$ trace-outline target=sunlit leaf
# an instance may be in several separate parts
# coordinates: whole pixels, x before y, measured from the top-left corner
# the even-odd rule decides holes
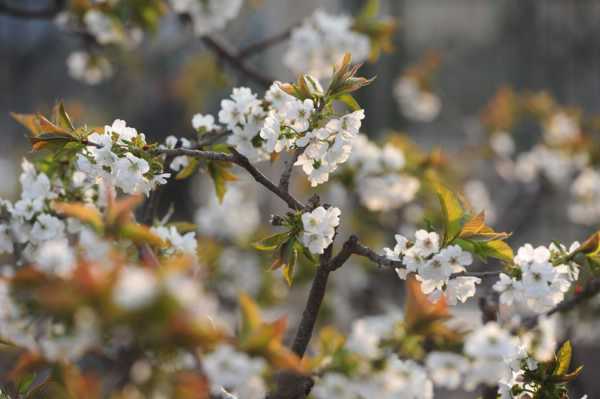
[[[444,237],[443,242],[446,244],[452,241],[459,235],[462,228],[463,220],[465,215],[465,211],[462,203],[458,196],[445,186],[439,182],[433,181],[432,185],[438,197],[441,206],[444,223]]]
[[[267,237],[256,242],[252,244],[255,249],[263,251],[270,251],[274,250],[289,239],[289,234],[291,233],[287,232],[278,233]]]
[[[226,183],[229,182],[236,181],[237,177],[232,173],[228,169],[232,166],[230,163],[218,161],[213,161],[208,163],[208,170],[211,177],[213,181],[215,192],[219,201],[222,202],[226,192]]]
[[[187,178],[191,176],[195,173],[199,166],[199,160],[196,158],[191,157],[187,157],[188,161],[188,163],[183,169],[179,171],[175,177],[176,180],[182,180]]]
[[[571,363],[572,355],[572,345],[568,339],[561,347],[557,353],[556,356],[557,365],[553,372],[553,376],[561,376],[567,373]]]
[[[239,298],[241,317],[241,329],[240,334],[243,338],[259,327],[262,322],[262,318],[260,310],[258,306],[254,300],[249,296],[245,294],[241,294]]]
[[[127,223],[120,226],[118,232],[121,237],[128,239],[138,244],[149,244],[156,247],[165,247],[165,242],[159,236],[152,232],[148,226],[143,225],[135,223]]]
[[[81,203],[69,203],[59,202],[53,204],[53,207],[56,212],[63,215],[75,218],[82,222],[91,226],[99,233],[103,228],[102,216],[98,210],[88,205]]]

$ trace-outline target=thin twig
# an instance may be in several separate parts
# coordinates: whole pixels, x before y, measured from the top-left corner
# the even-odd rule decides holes
[[[196,158],[217,161],[231,162],[245,169],[260,184],[286,202],[291,209],[300,210],[304,208],[303,204],[286,191],[282,190],[261,172],[253,166],[247,158],[232,148],[230,154],[222,152],[209,151],[181,148],[176,149],[157,149],[156,154],[164,154],[172,156],[177,156],[184,155]]]
[[[292,31],[298,24],[295,24],[286,30],[255,43],[249,45],[241,49],[238,53],[239,58],[243,59],[249,57],[256,55],[271,47],[276,45],[290,38]]]
[[[227,62],[232,66],[257,83],[265,88],[269,87],[273,81],[273,80],[247,65],[233,49],[228,48],[226,44],[210,36],[206,36],[202,38],[203,43],[209,48],[216,53],[219,58]]]
[[[52,5],[45,8],[39,9],[27,9],[21,8],[7,4],[4,2],[0,3],[0,13],[8,16],[27,19],[49,19],[53,18],[61,11],[62,11],[66,3],[66,0],[55,0],[51,1]]]

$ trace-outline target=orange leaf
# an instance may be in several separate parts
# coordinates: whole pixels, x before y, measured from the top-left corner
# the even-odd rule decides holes
[[[405,319],[408,329],[417,328],[421,325],[440,320],[446,319],[449,315],[448,306],[444,297],[433,304],[426,295],[421,291],[421,284],[413,275],[407,279],[406,289]]]

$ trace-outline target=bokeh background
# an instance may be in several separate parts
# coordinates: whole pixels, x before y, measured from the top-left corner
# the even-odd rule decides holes
[[[452,152],[483,140],[484,133],[478,121],[482,107],[501,85],[508,84],[517,89],[548,90],[561,103],[580,107],[591,114],[600,109],[600,0],[382,0],[382,13],[399,18],[399,27],[394,38],[396,50],[364,68],[364,75],[378,75],[375,83],[357,97],[367,114],[363,131],[372,137],[382,136],[387,128],[405,132],[426,149],[439,146]],[[0,15],[0,196],[14,198],[18,190],[19,161],[29,149],[24,130],[9,117],[9,112],[48,112],[57,100],[63,100],[76,120],[102,125],[119,117],[157,141],[171,134],[191,134],[190,118],[195,113],[216,113],[220,101],[234,86],[245,85],[260,89],[226,65],[222,69],[217,59],[175,19],[166,21],[154,36],[148,37],[140,48],[126,52],[107,52],[116,72],[113,78],[97,86],[88,86],[69,78],[65,64],[68,53],[85,45],[81,37],[63,32],[50,21],[17,19]],[[538,195],[529,202],[527,212],[516,219],[511,213],[515,196],[523,192],[495,177],[490,163],[481,161],[474,166],[487,184],[499,214],[498,224],[505,228],[519,231],[512,243],[516,245],[526,242],[545,243],[558,239],[567,242],[584,237],[594,229],[570,224],[564,214],[565,193],[557,190]],[[246,4],[242,13],[220,35],[234,46],[241,47],[282,31],[313,13],[317,6],[331,12],[356,13],[362,4],[361,0],[262,0],[256,7]],[[443,102],[441,114],[431,123],[413,123],[402,116],[391,93],[393,82],[407,66],[417,61],[430,49],[441,54],[442,63],[435,82],[435,90]],[[587,365],[574,390],[600,398],[600,381],[593,377],[600,372],[596,345],[576,345],[576,361]],[[273,79],[290,80],[293,76],[282,63],[283,43],[252,59],[251,63]],[[173,203],[178,217],[191,217],[197,203],[191,199],[189,182],[170,184],[162,205]],[[23,5],[36,5],[36,1],[22,0]],[[531,138],[540,133],[531,130]]]

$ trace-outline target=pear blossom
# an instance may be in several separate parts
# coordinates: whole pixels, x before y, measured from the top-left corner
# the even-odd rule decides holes
[[[208,0],[199,2],[194,0],[168,0],[176,13],[189,16],[194,32],[198,36],[202,36],[224,28],[228,22],[237,16],[243,3],[243,0]]]
[[[65,226],[64,222],[52,215],[43,213],[37,217],[35,222],[31,231],[31,240],[37,242],[42,242],[51,240],[59,238],[63,236],[65,231]]]
[[[215,123],[215,118],[211,115],[204,115],[199,113],[194,115],[191,122],[194,129],[197,130],[202,130],[207,132],[214,130],[218,127]]]
[[[454,390],[460,386],[463,376],[469,370],[469,362],[465,357],[455,353],[449,352],[441,352],[435,351],[429,353],[425,360],[426,367],[431,378],[435,385]]]
[[[211,383],[211,391],[214,395],[218,395],[224,389],[233,395],[237,396],[242,394],[244,398],[255,399],[263,399],[266,395],[266,387],[261,375],[266,366],[265,361],[260,358],[252,358],[244,353],[237,351],[229,345],[221,344],[214,351],[203,356],[203,367]]]
[[[322,254],[327,247],[332,243],[335,232],[335,228],[339,225],[339,218],[341,211],[335,207],[325,208],[321,206],[311,212],[307,212],[302,215],[302,220],[304,232],[301,239],[304,245],[306,245],[313,254]]]
[[[361,62],[367,59],[370,51],[370,44],[367,36],[352,30],[353,19],[344,15],[338,16],[329,14],[317,9],[314,14],[305,20],[302,25],[292,30],[289,47],[284,56],[284,64],[295,73],[308,73],[318,78],[326,77],[330,72],[330,66],[335,64],[342,58],[345,53],[351,53],[354,62]]]
[[[150,270],[135,266],[126,266],[120,272],[117,280],[113,289],[112,297],[115,304],[127,310],[136,310],[144,307],[150,304],[157,296],[159,288],[158,281],[155,275]]]
[[[75,268],[76,258],[66,239],[60,239],[58,240],[52,240],[44,242],[37,251],[35,258],[35,267],[44,272],[56,275],[63,278],[69,278]]]

